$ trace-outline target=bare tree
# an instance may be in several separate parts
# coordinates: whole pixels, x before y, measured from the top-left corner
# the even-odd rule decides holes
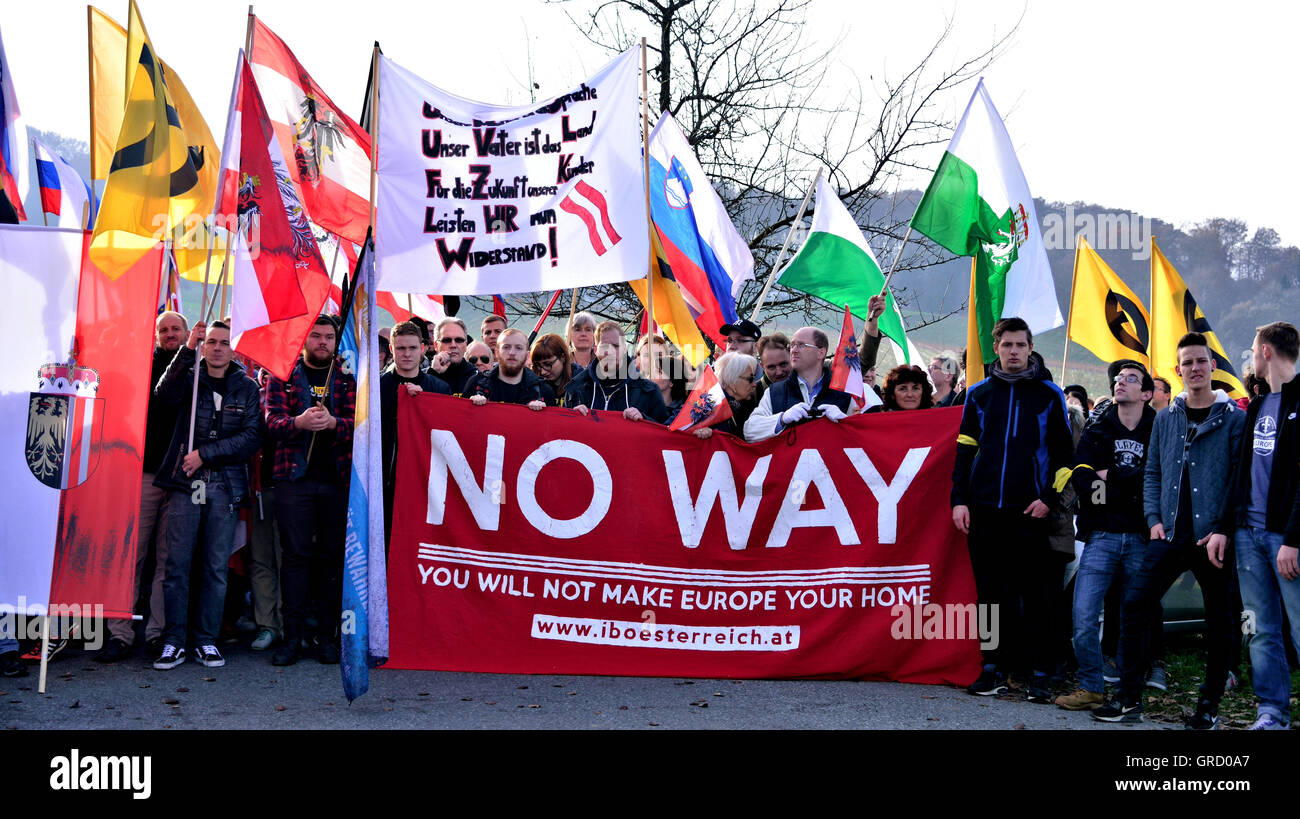
[[[816,168],[821,165],[887,268],[903,237],[914,206],[898,200],[899,176],[909,169],[928,169],[939,157],[955,123],[943,111],[951,92],[979,76],[1006,48],[1019,23],[974,54],[951,58],[952,20],[947,21],[926,53],[902,72],[884,70],[845,98],[826,100],[831,48],[808,42],[803,31],[810,0],[596,0],[581,11],[566,12],[587,39],[614,55],[639,43],[639,33],[649,27],[650,80],[657,85],[658,105],[677,119],[754,256],[756,281],[747,284],[737,300],[738,313],[748,315],[760,294]],[[629,288],[621,284],[582,289],[579,308],[623,321],[637,315],[642,308]],[[892,289],[904,308],[913,304],[906,274],[951,258],[947,253],[914,234],[898,262]],[[829,306],[777,284],[765,305],[763,318],[801,316],[811,321],[828,316]],[[523,315],[540,315],[549,294],[528,294],[510,298],[512,308]],[[913,315],[909,325],[918,328],[948,315]],[[550,0],[574,6],[583,0]]]

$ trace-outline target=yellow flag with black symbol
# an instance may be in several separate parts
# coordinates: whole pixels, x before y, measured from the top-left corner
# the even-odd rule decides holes
[[[190,148],[172,95],[168,92],[166,70],[156,56],[134,1],[130,4],[127,43],[126,100],[120,129],[89,251],[91,260],[112,279],[122,274],[153,247],[184,224],[185,218],[201,207],[205,196],[198,172],[209,160],[203,147]]]
[[[665,336],[682,351],[683,356],[694,366],[699,366],[708,356],[708,348],[667,262],[657,233],[652,234],[654,256],[651,261],[651,272],[650,279],[654,288],[654,318]],[[628,283],[634,293],[647,309],[648,293],[646,279],[637,279]]]
[[[1088,244],[1084,237],[1079,237],[1076,252],[1067,339],[1083,345],[1101,360],[1107,363],[1129,358],[1149,366],[1148,356],[1150,316],[1136,295]]]
[[[1246,397],[1247,393],[1220,341],[1181,276],[1160,250],[1153,236],[1151,262],[1151,332],[1150,359],[1152,374],[1169,380],[1172,395],[1182,392],[1183,385],[1175,370],[1178,342],[1186,333],[1197,332],[1206,336],[1216,368],[1212,375],[1212,383],[1215,388],[1224,390],[1231,398]]]

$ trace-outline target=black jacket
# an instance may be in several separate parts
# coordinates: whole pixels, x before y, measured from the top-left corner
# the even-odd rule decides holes
[[[204,471],[221,469],[225,476],[236,503],[243,503],[250,495],[248,459],[262,446],[262,419],[259,387],[238,362],[232,361],[227,369],[225,394],[218,412],[214,399],[213,386],[205,362],[200,370],[194,441],[203,463],[201,470],[192,476],[186,476],[181,466],[184,456],[188,451],[189,407],[196,354],[194,350],[182,345],[154,389],[154,399],[175,406],[178,415],[171,441],[153,484],[166,489],[191,490],[193,480],[201,477]]]
[[[550,385],[530,369],[524,368],[522,372],[522,381],[517,385],[509,385],[499,379],[499,364],[486,371],[477,373],[468,380],[462,393],[462,397],[469,398],[475,395],[482,395],[492,402],[506,402],[507,398],[502,391],[508,391],[515,394],[511,403],[526,404],[534,400],[541,400],[549,406],[556,405],[556,397]]]
[[[394,369],[387,369],[380,376],[382,460],[386,488],[390,488],[395,455],[396,417],[398,399],[399,379]],[[432,371],[419,373],[417,384],[426,392],[441,394],[450,394],[450,387]]]
[[[1084,428],[1075,453],[1073,474],[1071,480],[1079,502],[1077,521],[1077,539],[1086,541],[1092,532],[1144,534],[1148,532],[1143,505],[1143,492],[1146,457],[1156,413],[1151,407],[1145,406],[1136,430],[1129,430],[1118,418],[1118,407],[1112,404],[1097,421]],[[1107,470],[1104,486],[1098,486],[1097,471]]]
[[[617,385],[609,389],[598,382],[595,371],[598,362],[594,361],[590,366],[580,371],[567,386],[563,405],[571,408],[581,405],[600,411],[620,412],[629,407],[636,407],[646,418],[662,424],[667,423],[668,413],[659,388],[649,379],[629,377],[619,381]]]
[[[447,367],[444,372],[440,373],[431,368],[427,371],[446,383],[452,395],[462,395],[469,379],[477,373],[477,369],[463,358]]]
[[[176,405],[151,398],[148,405],[143,462],[143,472],[156,474],[162,462],[173,434],[177,419],[178,409]],[[176,354],[154,347],[150,384],[151,393]]]
[[[1031,356],[1030,375],[1014,381],[1004,379],[994,363],[989,377],[968,388],[964,405],[953,474],[952,505],[979,505],[1021,511],[1038,498],[1051,508],[1058,496],[1054,482],[1062,470],[1068,470],[1073,451],[1071,431],[1062,390],[1053,381],[1042,361]]]
[[[1278,430],[1275,441],[1274,460],[1267,497],[1266,525],[1267,531],[1283,534],[1283,542],[1288,545],[1300,544],[1300,430],[1297,416],[1300,411],[1300,376],[1283,385],[1278,414]],[[1253,397],[1247,408],[1238,463],[1237,488],[1234,498],[1237,526],[1246,526],[1245,509],[1249,502],[1251,490],[1251,466],[1253,459],[1254,428],[1263,397]]]
[[[797,373],[793,369],[787,378],[773,385],[769,390],[771,411],[773,415],[779,416],[788,409],[804,401],[799,385]],[[812,407],[833,405],[847,414],[853,398],[847,393],[833,389],[829,386],[831,378],[830,368],[823,366],[821,381],[821,386],[816,395],[810,396],[809,400]]]

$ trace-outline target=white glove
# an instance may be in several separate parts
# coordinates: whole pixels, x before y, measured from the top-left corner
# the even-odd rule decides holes
[[[847,417],[849,416],[834,405],[825,405],[823,409],[823,416],[837,423]]]
[[[792,425],[808,418],[810,408],[808,403],[804,402],[791,407],[782,413],[780,417],[781,423],[786,426]]]

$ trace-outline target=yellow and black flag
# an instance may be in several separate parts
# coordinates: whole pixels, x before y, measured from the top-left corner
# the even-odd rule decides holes
[[[1159,249],[1153,236],[1151,263],[1151,332],[1150,359],[1152,374],[1169,380],[1172,394],[1176,395],[1182,391],[1182,383],[1174,369],[1177,362],[1177,344],[1181,337],[1188,332],[1198,332],[1206,336],[1216,367],[1212,377],[1213,387],[1224,390],[1232,399],[1246,397],[1246,392],[1223,347],[1181,276]]]
[[[1132,359],[1149,366],[1148,353],[1150,317],[1136,295],[1088,244],[1081,235],[1077,242],[1067,339],[1079,343],[1105,362]]]
[[[91,260],[112,279],[123,273],[202,205],[204,194],[197,169],[207,162],[201,150],[190,150],[173,100],[167,89],[165,69],[157,58],[133,0],[128,23],[126,104],[89,252]]]

